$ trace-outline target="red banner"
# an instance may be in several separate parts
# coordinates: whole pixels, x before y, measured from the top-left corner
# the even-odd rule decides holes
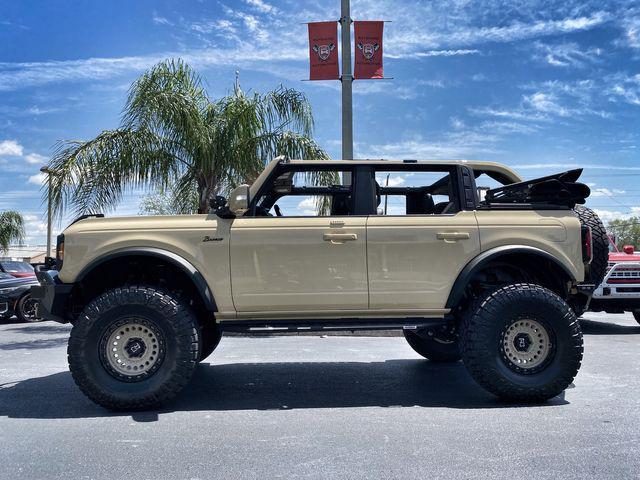
[[[380,21],[354,21],[354,28],[355,50],[355,58],[354,79],[370,79],[383,78],[383,30],[384,22]]]
[[[339,79],[338,52],[337,22],[332,21],[328,22],[308,23],[310,64],[310,80],[332,80]]]

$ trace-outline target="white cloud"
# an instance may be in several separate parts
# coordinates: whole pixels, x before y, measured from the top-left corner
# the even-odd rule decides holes
[[[640,207],[632,207],[626,212],[622,212],[617,210],[613,210],[599,209],[595,208],[593,209],[595,212],[605,224],[613,220],[621,220],[628,219],[632,217],[640,215]]]
[[[246,3],[257,10],[263,13],[276,13],[277,9],[273,6],[267,3],[262,0],[245,0]]]
[[[560,67],[574,67],[581,68],[585,66],[589,63],[593,63],[597,61],[603,52],[601,48],[593,48],[581,49],[577,43],[545,44],[539,42],[535,42],[534,47],[537,51],[534,55],[534,59],[545,62],[550,65]]]
[[[0,142],[0,156],[22,156],[23,152],[23,146],[18,143],[17,141],[13,140],[5,140]]]
[[[622,22],[622,24],[624,31],[624,38],[627,45],[632,48],[640,49],[640,11],[637,11],[635,16],[632,14],[627,16]]]
[[[46,163],[48,159],[44,156],[36,153],[32,153],[25,155],[24,159],[27,163],[32,164],[42,164]]]
[[[174,24],[166,18],[158,15],[154,13],[152,20],[154,24],[159,25],[171,26]]]
[[[524,98],[525,102],[535,110],[542,112],[565,117],[569,115],[569,111],[558,104],[555,95],[541,92],[535,92],[535,93]]]
[[[477,54],[481,52],[476,49],[458,49],[456,50],[433,50],[418,52],[398,54],[390,53],[385,53],[385,57],[399,59],[414,58],[437,57],[442,57],[461,56],[466,55]]]
[[[627,192],[625,190],[615,189],[611,190],[607,188],[596,188],[591,190],[590,198],[591,197],[608,197],[610,198],[614,196],[614,194],[623,194]]]
[[[300,201],[298,205],[298,209],[303,210],[310,209],[314,209],[316,205],[316,200],[315,198],[310,196],[311,197],[306,197],[301,201]]]
[[[28,178],[28,183],[38,185],[42,185],[45,183],[46,179],[46,175],[43,173],[40,173],[33,175]]]

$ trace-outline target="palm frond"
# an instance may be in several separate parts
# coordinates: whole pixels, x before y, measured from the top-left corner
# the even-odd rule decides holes
[[[22,215],[16,211],[5,211],[0,213],[0,252],[6,252],[11,244],[15,242],[21,244],[25,236],[24,225],[24,221]]]

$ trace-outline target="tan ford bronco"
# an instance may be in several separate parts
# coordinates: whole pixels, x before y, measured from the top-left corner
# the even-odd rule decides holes
[[[190,380],[197,364],[213,352],[225,331],[260,333],[344,330],[401,329],[413,350],[434,362],[463,361],[472,377],[490,392],[504,399],[527,402],[542,401],[559,394],[571,383],[580,366],[583,351],[581,330],[572,309],[583,311],[606,266],[607,242],[591,233],[602,225],[591,211],[581,206],[590,190],[578,181],[580,169],[525,182],[509,167],[487,162],[445,161],[293,161],[274,159],[251,186],[238,186],[227,199],[214,197],[209,215],[103,218],[99,214],[77,220],[58,237],[57,254],[36,274],[42,285],[32,289],[39,302],[39,313],[47,319],[73,323],[67,354],[74,381],[90,399],[110,409],[147,409],[173,398]]]

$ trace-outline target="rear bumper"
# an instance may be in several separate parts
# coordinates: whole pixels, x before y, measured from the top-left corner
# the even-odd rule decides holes
[[[46,320],[50,320],[62,323],[67,323],[71,320],[68,316],[66,307],[68,298],[74,285],[62,283],[58,277],[58,271],[54,270],[38,270],[36,275],[40,285],[31,287],[31,291],[32,297],[38,300],[38,316]]]

